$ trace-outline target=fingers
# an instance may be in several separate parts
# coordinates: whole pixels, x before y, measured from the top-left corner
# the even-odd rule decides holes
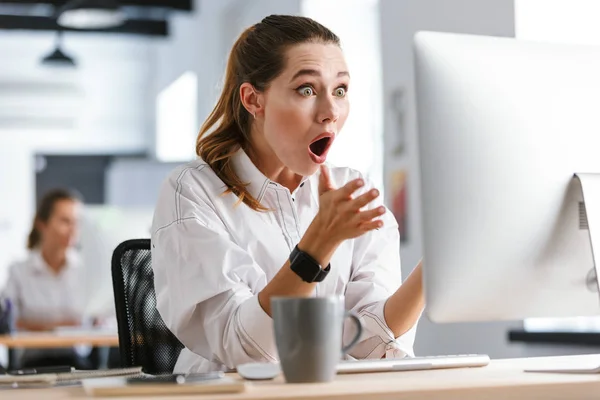
[[[364,185],[364,181],[361,179],[356,179],[349,182],[337,191],[338,193],[339,199],[345,199],[343,200],[350,198],[353,193]]]
[[[373,209],[358,213],[358,217],[361,222],[367,222],[372,220],[384,214],[385,214],[386,210],[384,206],[380,206]]]
[[[350,201],[348,205],[349,209],[358,210],[365,206],[371,202],[379,196],[379,191],[376,189],[371,189],[369,191]]]
[[[361,229],[366,232],[372,230],[381,228],[383,225],[383,221],[379,220],[375,220],[371,221],[365,222],[360,225]]]
[[[328,191],[333,190],[335,190],[335,187],[332,182],[330,175],[329,170],[324,164],[320,166],[319,188],[319,195],[321,195]]]

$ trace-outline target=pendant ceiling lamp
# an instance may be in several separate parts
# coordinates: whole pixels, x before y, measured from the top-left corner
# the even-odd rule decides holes
[[[126,18],[124,13],[116,0],[72,0],[65,4],[59,11],[57,19],[57,23],[62,27],[74,29],[107,29],[117,27],[123,24]]]
[[[62,31],[58,31],[56,36],[56,40],[55,49],[50,53],[46,56],[42,58],[41,63],[46,66],[72,67],[76,66],[75,60],[71,57],[64,53],[61,48],[62,38]]]

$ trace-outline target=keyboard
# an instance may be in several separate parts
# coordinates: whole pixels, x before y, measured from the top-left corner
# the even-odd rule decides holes
[[[338,374],[351,373],[380,372],[420,370],[481,367],[488,365],[490,361],[489,356],[481,354],[465,354],[461,355],[445,355],[395,359],[373,359],[351,360],[343,360],[338,365],[337,370]]]

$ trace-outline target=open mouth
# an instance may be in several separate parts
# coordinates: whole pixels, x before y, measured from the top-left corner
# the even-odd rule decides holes
[[[332,136],[325,136],[312,142],[309,146],[311,152],[318,157],[320,157],[324,155],[328,149],[332,140]]]

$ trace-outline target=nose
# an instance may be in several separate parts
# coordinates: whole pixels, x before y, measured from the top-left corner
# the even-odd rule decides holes
[[[333,98],[329,96],[325,96],[319,103],[319,111],[317,116],[319,123],[336,122],[339,118],[340,114],[339,107]]]

